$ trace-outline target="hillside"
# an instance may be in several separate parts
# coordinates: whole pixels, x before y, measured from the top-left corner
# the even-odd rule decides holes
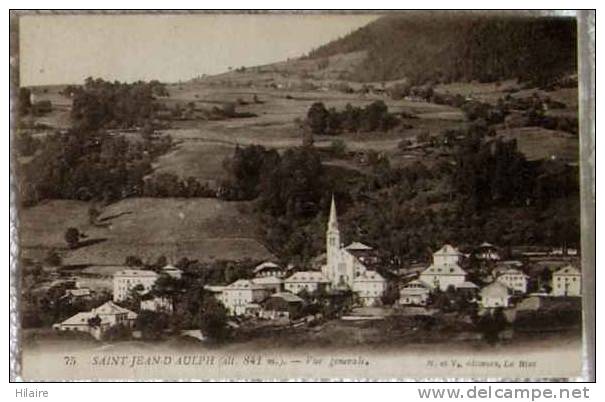
[[[365,51],[368,56],[351,71],[339,78],[360,81],[387,81],[405,78],[416,84],[431,81],[445,82],[478,80],[483,81],[493,81],[514,78],[538,84],[544,84],[576,69],[576,22],[573,18],[500,15],[471,13],[415,12],[385,16],[365,26],[342,38],[320,47],[309,54],[309,59],[322,59],[336,55]]]
[[[52,200],[20,211],[20,224],[21,246],[26,257],[42,258],[51,247],[62,250],[64,266],[77,265],[121,266],[128,255],[135,255],[147,262],[152,262],[162,255],[175,262],[183,256],[201,261],[210,261],[218,259],[242,260],[246,258],[261,260],[272,256],[259,242],[255,222],[241,210],[246,210],[246,203],[226,203],[207,198],[187,199],[165,198],[161,199],[131,198],[107,206],[96,224],[91,224],[88,217],[89,203],[67,200]],[[67,227],[76,227],[86,235],[81,247],[71,250],[66,249],[64,235]]]

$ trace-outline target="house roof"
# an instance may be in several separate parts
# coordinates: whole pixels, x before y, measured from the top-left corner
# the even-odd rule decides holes
[[[70,296],[68,295],[75,296],[87,296],[91,294],[91,290],[88,288],[79,288],[77,289],[67,289],[65,295],[66,296]]]
[[[273,262],[268,261],[260,264],[255,267],[253,272],[256,273],[260,272],[266,269],[274,269],[272,270],[278,269],[282,269],[277,264]]]
[[[480,293],[482,297],[505,297],[509,295],[510,291],[505,285],[501,283],[496,281],[482,288]]]
[[[182,270],[170,264],[168,264],[162,268],[162,271],[166,271],[181,272],[182,274]]]
[[[240,279],[224,287],[224,290],[243,289],[262,289],[262,287],[251,280],[245,279]]]
[[[553,275],[557,275],[576,276],[581,276],[581,272],[575,267],[571,265],[567,265],[553,273]]]
[[[88,320],[99,315],[102,324],[110,322],[108,316],[125,313],[129,319],[136,319],[137,314],[129,310],[119,306],[111,301],[108,301],[102,305],[87,312],[81,312],[60,323],[62,325],[79,325],[88,326]]]
[[[271,298],[280,298],[289,303],[303,303],[304,301],[302,298],[292,293],[288,292],[279,292],[272,295]]]
[[[418,288],[410,287],[405,287],[400,290],[400,295],[407,296],[423,295],[431,293],[430,292],[430,290],[426,288],[422,287],[416,287]]]
[[[529,276],[522,271],[518,269],[513,268],[509,268],[507,269],[499,269],[497,272],[498,276],[507,275],[521,275],[527,278]]]
[[[325,283],[330,282],[323,276],[322,272],[316,271],[300,271],[295,273],[284,281],[287,283],[295,283],[299,282],[306,283]]]
[[[521,261],[515,260],[504,260],[497,263],[497,266],[514,266],[519,267],[523,266],[523,263]]]
[[[345,250],[372,250],[372,247],[366,245],[360,242],[354,242],[345,247]]]
[[[279,284],[283,283],[283,279],[273,276],[268,276],[266,277],[262,277],[256,278],[252,280],[253,283],[261,285],[274,284]]]
[[[88,320],[93,317],[96,316],[90,312],[80,312],[69,318],[60,323],[62,325],[79,325],[88,326]]]
[[[445,266],[437,266],[433,264],[421,273],[421,275],[427,274],[432,275],[441,275],[445,276],[454,275],[458,276],[461,275],[466,275],[466,271],[465,271],[457,264],[453,264]]]
[[[128,314],[129,318],[134,315],[135,318],[137,314],[133,312],[116,304],[112,301],[108,301],[102,305],[91,310],[92,315],[107,315],[124,314]]]
[[[434,253],[434,255],[458,255],[458,256],[462,255],[458,249],[448,244],[445,244],[444,246]]]
[[[413,286],[420,286],[429,289],[431,288],[430,285],[423,281],[419,279],[415,279],[405,284],[404,287]]]
[[[474,283],[469,281],[466,281],[458,285],[456,285],[456,288],[467,289],[478,289],[479,287],[475,284]]]
[[[485,241],[481,244],[480,244],[479,248],[497,248],[494,245],[488,242]]]
[[[223,291],[225,287],[226,286],[218,285],[206,285],[205,284],[204,289],[214,293],[219,293]]]
[[[124,269],[126,270],[117,271],[114,275],[114,277],[138,277],[157,278],[158,274],[156,272],[149,270],[142,270],[128,269]]]
[[[366,270],[359,276],[354,279],[355,282],[383,282],[384,278],[377,272],[372,270]]]
[[[426,294],[430,292],[430,286],[424,282],[420,280],[416,279],[404,285],[404,287],[400,289],[400,294],[405,295],[415,295]]]

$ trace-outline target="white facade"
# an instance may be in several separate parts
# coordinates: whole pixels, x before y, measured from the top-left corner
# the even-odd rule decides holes
[[[503,271],[498,275],[496,280],[509,288],[515,292],[526,294],[527,292],[528,276],[523,272],[517,269],[509,269],[504,271]]]
[[[285,290],[294,294],[297,294],[304,290],[311,293],[320,289],[326,290],[329,289],[330,282],[321,272],[315,271],[300,271],[295,273],[284,281]]]
[[[443,291],[447,290],[449,286],[453,286],[457,288],[464,285],[466,281],[466,273],[459,265],[460,258],[462,254],[455,248],[446,244],[439,250],[433,254],[433,264],[421,273],[419,279],[430,286],[434,289],[438,288]]]
[[[487,308],[508,307],[510,299],[510,291],[508,287],[501,283],[497,281],[495,281],[482,289],[480,293],[481,300],[480,302],[482,307]]]
[[[582,280],[581,273],[578,269],[570,265],[564,267],[553,273],[552,278],[552,289],[551,293],[555,296],[581,296],[582,292],[581,284]]]
[[[367,270],[359,276],[355,278],[353,285],[353,290],[357,295],[361,304],[364,306],[372,306],[381,304],[381,297],[386,290],[386,282],[382,276],[376,272]]]
[[[150,291],[158,278],[158,274],[153,271],[145,270],[136,270],[126,269],[115,273],[113,277],[113,301],[118,302],[127,299],[131,290],[140,284],[143,288],[142,294]]]
[[[244,279],[240,279],[224,287],[221,292],[217,294],[218,300],[222,302],[230,315],[244,315],[248,306],[259,303],[267,297],[271,292],[263,287],[256,284],[251,280]]]

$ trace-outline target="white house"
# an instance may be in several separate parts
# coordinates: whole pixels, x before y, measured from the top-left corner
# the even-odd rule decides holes
[[[299,271],[284,280],[285,290],[295,294],[305,290],[310,293],[322,289],[327,291],[330,287],[330,282],[321,272],[315,271]]]
[[[247,309],[253,305],[258,306],[258,303],[265,299],[271,292],[261,285],[255,284],[252,280],[244,279],[240,279],[222,288],[222,292],[218,293],[217,297],[224,305],[230,315],[244,315]]]
[[[148,270],[139,270],[127,269],[116,272],[113,277],[113,301],[118,302],[127,299],[131,290],[140,284],[142,287],[142,293],[146,293],[150,291],[158,278],[158,274],[156,272]]]
[[[439,250],[433,254],[433,264],[421,273],[419,279],[430,286],[434,289],[438,288],[444,292],[450,286],[458,287],[466,282],[466,272],[459,266],[459,262],[462,255],[457,249],[450,245],[446,244]]]
[[[415,305],[424,306],[428,304],[429,297],[430,293],[430,286],[423,282],[419,280],[413,280],[403,286],[400,290],[399,304],[404,305]]]
[[[555,296],[581,296],[582,292],[581,284],[582,280],[581,272],[572,265],[568,265],[554,272],[552,275],[552,289],[551,293]]]
[[[101,339],[104,333],[110,328],[118,325],[122,325],[131,328],[137,318],[137,314],[127,309],[121,307],[110,301],[102,305],[87,312],[80,312],[64,321],[53,325],[53,328],[60,331],[76,331],[88,333],[97,339]]]
[[[386,280],[374,270],[369,270],[368,265],[377,263],[377,261],[372,248],[359,242],[354,242],[344,248],[341,242],[334,197],[332,197],[330,213],[326,234],[326,264],[321,267],[324,278],[328,280],[331,289],[348,289],[358,294],[361,302],[373,304],[380,299],[386,289]]]
[[[496,281],[500,282],[512,290],[517,293],[527,293],[527,287],[529,276],[522,271],[514,268],[511,268],[500,272],[496,278]]]
[[[508,307],[510,299],[510,291],[508,287],[500,282],[495,281],[481,289],[480,294],[480,303],[483,308]]]
[[[360,302],[363,306],[372,306],[381,304],[381,297],[386,290],[387,285],[385,279],[380,274],[375,271],[367,270],[356,277],[353,283],[353,292],[357,294]]]

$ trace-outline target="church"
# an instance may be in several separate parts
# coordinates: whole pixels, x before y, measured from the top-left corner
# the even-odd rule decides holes
[[[330,283],[330,288],[334,290],[352,290],[358,297],[361,305],[370,306],[380,304],[382,296],[386,290],[387,282],[378,272],[368,269],[367,265],[377,262],[372,248],[359,242],[354,242],[345,247],[341,242],[336,209],[334,198],[332,197],[330,212],[326,235],[326,263],[321,269],[324,276]]]

